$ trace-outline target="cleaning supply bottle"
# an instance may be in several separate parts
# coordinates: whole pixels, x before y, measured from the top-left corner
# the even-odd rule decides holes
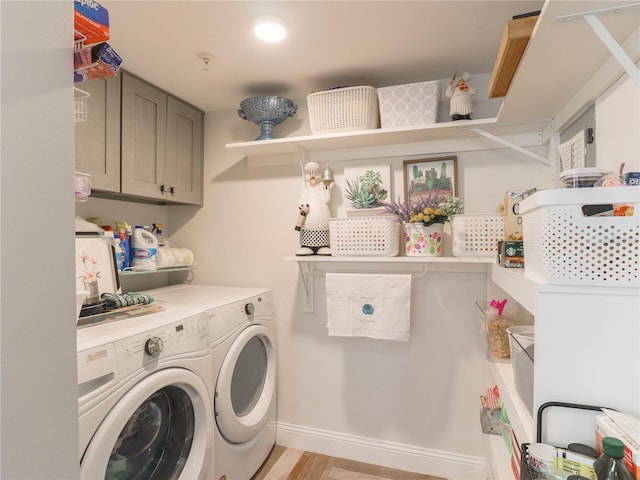
[[[616,438],[610,437],[604,437],[602,440],[603,453],[595,461],[593,467],[598,480],[633,480],[633,477],[627,468],[624,462],[624,446],[623,442]]]
[[[152,230],[151,232],[156,236],[158,243],[158,247],[169,246],[166,243],[163,233],[164,229],[164,225],[159,223],[153,223],[152,226]]]
[[[132,253],[132,263],[131,268],[134,270],[157,270],[157,262],[156,258],[158,245],[157,242],[157,238],[151,233],[145,230],[143,226],[139,225],[136,225],[131,239]]]
[[[131,250],[130,246],[131,232],[131,227],[126,222],[122,221],[115,221],[115,234],[120,240],[120,245],[122,256],[121,270],[123,271],[129,269],[131,266]]]
[[[114,244],[115,258],[118,272],[123,270],[123,253],[121,245],[121,238],[115,234],[114,235]]]

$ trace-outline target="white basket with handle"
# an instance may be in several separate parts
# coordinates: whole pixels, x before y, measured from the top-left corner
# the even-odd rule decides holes
[[[538,192],[520,202],[520,210],[523,220],[525,263],[525,277],[540,283],[567,285],[594,286],[640,287],[640,187],[622,186],[543,190]],[[613,216],[616,210],[627,214],[622,216]]]
[[[397,256],[399,249],[399,224],[392,218],[380,216],[381,217],[366,217],[334,218],[329,220],[330,248],[333,256]]]

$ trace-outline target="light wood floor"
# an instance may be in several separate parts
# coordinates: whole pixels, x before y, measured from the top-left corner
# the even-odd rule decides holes
[[[261,468],[251,480],[446,480],[438,477],[414,473],[332,457],[317,454],[283,447],[276,445]]]

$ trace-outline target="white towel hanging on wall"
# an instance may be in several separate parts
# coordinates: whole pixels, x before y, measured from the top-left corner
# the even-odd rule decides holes
[[[410,333],[410,316],[411,274],[356,274],[326,273],[326,284],[328,332],[332,336],[356,336],[401,341],[407,341]]]

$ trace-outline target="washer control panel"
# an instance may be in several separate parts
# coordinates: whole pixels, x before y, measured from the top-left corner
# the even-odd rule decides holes
[[[145,345],[145,352],[149,355],[153,357],[157,357],[162,352],[163,348],[163,341],[161,337],[153,337],[146,340]]]
[[[183,320],[115,342],[115,349],[120,375],[124,377],[150,363],[173,356],[207,349],[209,336],[209,323],[207,315],[202,313]]]

